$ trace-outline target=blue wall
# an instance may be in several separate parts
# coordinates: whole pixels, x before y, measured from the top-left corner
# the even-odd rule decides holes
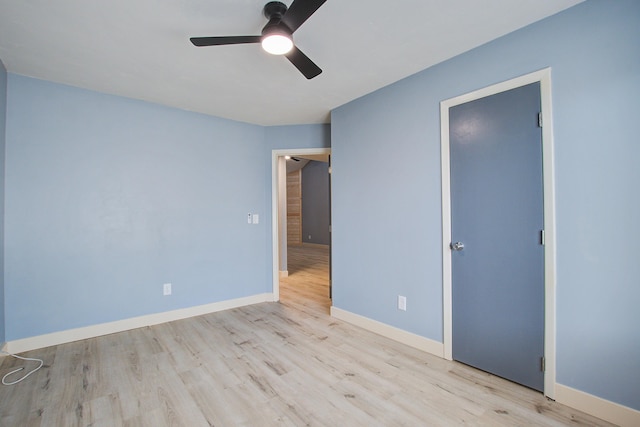
[[[5,314],[4,291],[4,208],[5,152],[6,107],[7,99],[7,73],[3,63],[0,59],[0,347],[5,341]]]
[[[329,185],[329,178],[328,163],[317,161],[311,161],[302,168],[302,241],[305,243],[310,243],[326,245],[330,245],[330,234],[329,230],[330,222]]]
[[[640,250],[637,245],[623,243],[640,241],[640,179],[638,134],[635,124],[640,114],[640,3],[636,0],[589,1],[440,64],[332,111],[333,207],[333,302],[335,306],[442,342],[442,289],[440,143],[439,101],[551,66],[555,145],[557,247],[557,382],[639,410],[640,400]],[[398,294],[407,295],[407,312],[395,309]]]
[[[8,341],[57,331],[253,295],[271,292],[270,149],[288,145],[308,147],[325,145],[329,132],[321,125],[287,127],[272,129],[236,122],[9,74],[6,152],[6,243],[5,263],[6,337]],[[249,225],[246,221],[247,212],[260,213],[260,225]],[[162,283],[173,283],[173,296],[162,296]]]
[[[277,149],[279,150],[288,149],[311,148],[327,148],[331,147],[331,126],[328,124],[317,124],[313,125],[300,125],[278,126],[265,127],[266,140],[267,142],[266,147],[269,157],[268,161],[271,162],[271,150]]]

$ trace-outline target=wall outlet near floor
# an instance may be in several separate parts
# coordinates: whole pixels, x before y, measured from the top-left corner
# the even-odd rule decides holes
[[[171,295],[172,293],[172,287],[171,283],[167,283],[163,284],[163,294],[164,296]]]
[[[404,296],[399,295],[398,298],[398,309],[401,310],[406,311],[406,297]]]

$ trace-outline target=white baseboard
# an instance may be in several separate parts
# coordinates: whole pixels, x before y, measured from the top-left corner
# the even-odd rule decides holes
[[[230,309],[265,302],[274,302],[273,294],[265,293],[241,298],[213,303],[181,309],[131,318],[95,325],[51,333],[7,342],[4,346],[4,350],[14,354],[42,348],[95,337],[168,322]]]
[[[556,402],[566,405],[607,421],[623,427],[632,426],[640,426],[640,411],[615,403],[576,389],[566,386],[560,384],[556,384]]]
[[[279,276],[280,278],[284,278],[288,277],[289,273],[288,275],[288,270],[283,270],[285,271],[280,270],[282,271],[279,271]]]
[[[331,316],[370,331],[420,350],[427,352],[442,358],[444,357],[444,345],[441,343],[386,324],[331,306]]]

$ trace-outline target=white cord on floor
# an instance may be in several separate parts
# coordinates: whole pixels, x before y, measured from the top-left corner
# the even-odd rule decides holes
[[[36,361],[40,363],[39,366],[32,370],[22,377],[16,380],[11,382],[7,382],[6,379],[9,376],[26,368],[21,367],[10,372],[6,374],[2,377],[2,385],[13,385],[19,383],[38,370],[42,367],[44,363],[43,360],[35,358],[30,358],[18,356],[7,352],[0,349],[0,352],[11,356],[15,358],[27,361]]]

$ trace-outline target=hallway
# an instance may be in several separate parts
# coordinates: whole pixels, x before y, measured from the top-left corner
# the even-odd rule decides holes
[[[288,270],[289,276],[280,279],[280,297],[281,303],[291,306],[304,312],[328,315],[331,304],[329,296],[329,248],[320,246],[288,246]]]

